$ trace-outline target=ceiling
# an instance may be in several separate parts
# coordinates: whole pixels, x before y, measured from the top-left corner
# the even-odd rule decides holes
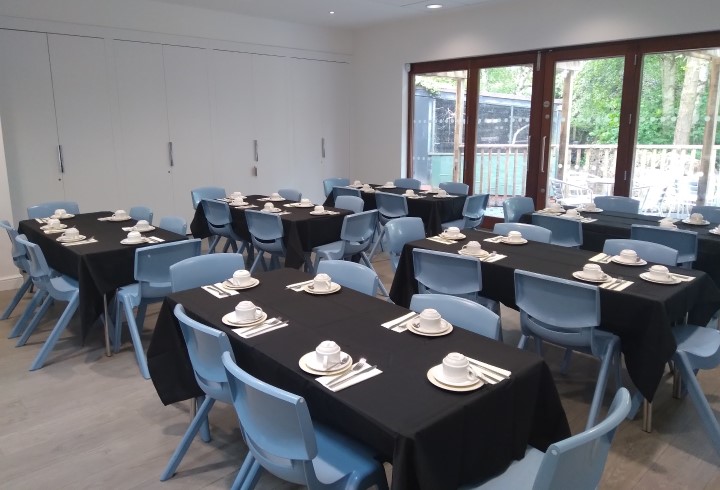
[[[493,0],[426,0],[422,1],[412,0],[145,0],[150,1],[191,7],[299,23],[331,27],[352,28],[418,16],[426,16],[449,10],[485,3]],[[443,9],[428,9],[427,5],[434,3],[443,4]]]

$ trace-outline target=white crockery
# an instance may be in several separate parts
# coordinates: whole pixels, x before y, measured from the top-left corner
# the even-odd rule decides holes
[[[341,348],[336,342],[329,340],[324,340],[315,348],[316,359],[318,363],[324,367],[331,366],[339,362],[341,357]]]
[[[60,238],[64,240],[69,240],[76,239],[79,235],[80,234],[78,229],[76,228],[67,228],[62,234]]]
[[[52,229],[57,229],[61,228],[61,223],[59,219],[53,218],[49,218],[46,224],[47,228]]]
[[[442,367],[443,367],[442,372],[445,379],[451,382],[462,382],[470,379],[469,364],[467,357],[460,353],[455,352],[451,352],[443,358]]]
[[[331,279],[329,275],[324,273],[320,273],[315,276],[313,280],[313,290],[317,292],[323,292],[331,290],[332,284]]]
[[[648,276],[652,279],[659,281],[669,281],[671,278],[669,271],[667,267],[662,265],[654,265],[650,267],[648,272]]]
[[[666,218],[662,218],[664,219],[660,220],[659,225],[662,227],[673,228],[678,227],[674,224],[672,219]]]
[[[279,193],[275,192],[273,193],[272,193],[270,197],[273,199],[282,199],[282,197]]]
[[[243,269],[241,269],[234,272],[231,281],[233,285],[238,286],[244,286],[250,283],[252,279],[250,272]]]
[[[246,203],[243,196],[238,196],[240,197],[234,197],[231,203],[231,205],[236,206],[242,206],[246,204]]]
[[[436,332],[442,330],[442,321],[440,313],[437,310],[430,308],[423,310],[419,315],[419,323],[420,329],[429,332]]]
[[[394,182],[390,181],[389,181],[384,184],[384,187],[394,187]]]
[[[636,252],[636,251],[629,249],[623,249],[625,250],[621,250],[619,255],[621,259],[627,262],[637,262],[638,260],[638,256]]]
[[[577,217],[578,215],[579,214],[577,209],[571,208],[573,209],[568,209],[566,212],[566,216],[573,217]]]
[[[519,242],[523,240],[523,238],[521,232],[517,231],[509,231],[507,237],[507,241],[512,242]]]
[[[692,213],[690,216],[689,220],[692,222],[697,223],[702,223],[704,222],[704,218],[702,214],[698,213]]]
[[[275,209],[274,203],[268,202],[264,204],[264,210],[271,211]]]
[[[408,196],[415,196],[415,194],[414,190],[410,189],[409,189],[405,191],[405,195]]]
[[[63,217],[68,214],[66,210],[61,208],[54,210],[54,216],[61,217]]]
[[[258,317],[262,315],[263,311],[260,307],[255,306],[251,301],[242,301],[236,305],[235,310],[235,317],[236,321],[245,323],[255,321]]]
[[[306,198],[302,198],[300,202],[303,205],[311,205],[312,203],[310,199]]]
[[[235,191],[229,196],[232,197],[234,199],[241,198],[243,197],[243,193],[240,191]]]
[[[316,205],[314,208],[314,212],[318,213],[322,213],[325,211],[324,206],[320,205]]]
[[[469,241],[467,244],[463,245],[462,250],[468,253],[473,254],[478,254],[482,252],[482,248],[481,244],[477,241]]]
[[[457,227],[448,227],[445,233],[448,237],[452,237],[460,235],[460,229]]]
[[[598,264],[585,264],[583,267],[583,275],[587,278],[591,279],[598,280],[602,278],[604,274],[601,268]]]
[[[137,242],[141,240],[142,236],[140,232],[135,230],[131,231],[127,234],[127,241],[130,242]]]
[[[437,195],[440,196],[447,196],[448,194],[446,190],[442,189],[441,189],[437,191]]]
[[[556,202],[554,202],[550,204],[549,208],[554,210],[561,211],[563,208],[561,204]]]
[[[583,209],[589,210],[591,211],[596,209],[596,206],[594,202],[590,202],[583,205]]]
[[[359,180],[355,180],[353,184],[355,186],[361,186],[364,184]]]
[[[112,216],[113,218],[118,219],[124,219],[128,217],[128,213],[124,210],[120,209],[120,210],[115,211]]]

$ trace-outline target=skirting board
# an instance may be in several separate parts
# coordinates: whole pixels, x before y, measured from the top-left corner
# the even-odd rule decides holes
[[[22,285],[23,281],[23,277],[19,274],[15,274],[13,275],[0,277],[0,291],[17,289]]]

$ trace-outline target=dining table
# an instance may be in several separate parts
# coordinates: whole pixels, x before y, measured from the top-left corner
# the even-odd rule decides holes
[[[343,209],[337,209],[329,206],[325,209],[330,214],[318,215],[310,214],[315,207],[297,207],[298,202],[287,200],[269,201],[270,197],[263,195],[249,195],[244,198],[247,205],[241,206],[232,206],[230,197],[219,200],[229,203],[232,221],[232,229],[244,240],[250,243],[251,237],[245,215],[245,209],[261,210],[268,201],[283,210],[279,214],[282,222],[284,234],[283,241],[286,250],[285,261],[285,267],[298,268],[307,263],[307,256],[312,252],[313,248],[340,240],[340,235],[344,219],[351,211]],[[212,235],[202,205],[196,208],[193,219],[190,225],[190,230],[194,238],[207,238]]]
[[[468,241],[478,241],[486,252],[496,254],[481,263],[482,285],[481,295],[515,309],[514,270],[523,270],[571,280],[578,280],[573,275],[589,263],[597,263],[609,277],[630,282],[621,288],[600,287],[601,328],[619,336],[627,370],[631,379],[647,401],[651,401],[663,375],[665,365],[675,352],[676,344],[672,332],[672,326],[684,322],[687,313],[690,322],[705,325],[720,307],[720,290],[704,271],[670,267],[670,272],[686,278],[676,284],[658,284],[649,282],[639,277],[653,264],[640,267],[615,263],[597,252],[529,241],[523,244],[510,244],[496,241],[503,237],[489,232],[469,229],[462,231],[465,239],[436,241],[432,237],[406,244],[401,255],[390,292],[390,298],[398,305],[407,306],[418,291],[418,284],[414,277],[413,249],[418,248],[457,254]]]
[[[238,366],[259,379],[305,398],[314,422],[328,426],[370,447],[381,461],[392,462],[392,489],[451,489],[501,473],[513,460],[522,459],[528,444],[545,451],[549,444],[570,436],[568,423],[549,369],[541,357],[457,327],[445,335],[432,337],[386,328],[381,324],[408,314],[407,309],[344,287],[334,294],[315,295],[287,287],[313,278],[299,270],[284,268],[257,275],[259,285],[222,299],[199,288],[174,293],[164,299],[147,353],[152,382],[165,405],[203,395],[196,382],[180,328],[172,310],[180,303],[190,317],[227,334]],[[314,354],[316,347],[325,340],[333,340],[355,361],[364,358],[381,373],[341,390],[332,392],[301,367],[301,357]],[[509,377],[496,384],[478,385],[477,389],[461,392],[441,389],[429,380],[429,371],[453,351],[511,372]],[[272,318],[282,318],[287,326],[246,338],[241,337],[243,331],[224,324],[222,319],[240,301],[251,301]]]
[[[426,234],[439,234],[442,230],[442,223],[461,219],[464,206],[467,196],[450,194],[439,196],[433,191],[415,191],[415,197],[407,197],[408,211],[408,216],[421,218],[425,226]],[[360,191],[364,204],[364,211],[377,209],[375,194],[377,191],[401,195],[405,194],[409,189],[401,187],[388,187],[381,185],[370,185],[370,189],[357,186],[350,186]],[[334,192],[326,198],[325,205],[334,206]]]

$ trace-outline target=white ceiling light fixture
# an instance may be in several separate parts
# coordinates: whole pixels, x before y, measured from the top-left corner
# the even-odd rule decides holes
[[[439,9],[443,7],[442,4],[429,4],[425,7],[428,9]]]

